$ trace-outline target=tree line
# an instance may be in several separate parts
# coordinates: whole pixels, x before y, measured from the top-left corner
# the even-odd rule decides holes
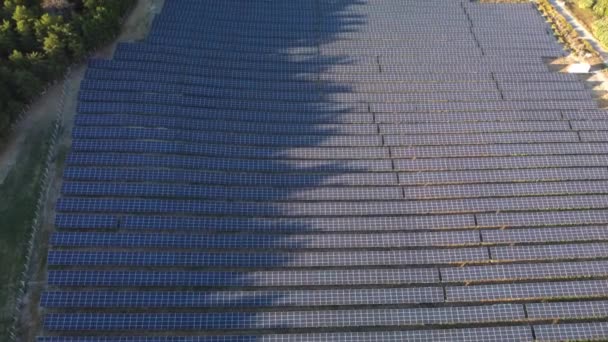
[[[5,135],[10,125],[30,102],[41,92],[48,83],[61,77],[72,62],[82,59],[86,53],[103,43],[112,40],[120,29],[120,19],[136,0],[3,0],[0,10],[0,136]]]

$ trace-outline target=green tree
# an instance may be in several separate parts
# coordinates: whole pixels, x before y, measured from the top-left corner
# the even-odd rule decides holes
[[[16,88],[16,93],[19,98],[23,102],[27,102],[29,101],[40,93],[42,89],[42,83],[40,79],[35,76],[32,72],[26,69],[16,69],[14,73],[14,77]]]
[[[593,33],[597,38],[604,46],[608,46],[608,19],[606,18],[602,18],[597,20],[593,23],[592,30],[593,28]]]
[[[0,0],[0,136],[28,102],[38,95],[45,83],[51,81],[62,74],[69,63],[83,57],[86,51],[112,39],[119,30],[120,18],[135,0]]]
[[[0,26],[0,57],[5,57],[9,55],[11,51],[15,49],[16,45],[16,37],[12,26],[10,21],[5,19]]]
[[[50,31],[56,31],[63,22],[63,18],[59,16],[55,16],[45,13],[40,18],[35,21],[34,26],[35,33],[37,40],[41,41],[47,36]]]
[[[13,51],[9,57],[10,58],[8,58],[14,68],[19,68],[26,69],[29,67],[29,63],[25,57],[21,52],[17,50],[13,50]]]
[[[35,38],[33,26],[34,26],[34,15],[26,6],[22,5],[18,5],[15,9],[13,16],[16,26],[15,30],[18,35],[21,42],[21,49],[27,51],[32,51],[37,47],[37,43]]]
[[[49,66],[50,64],[43,54],[39,52],[31,52],[25,56],[26,60],[32,71],[32,72],[44,82],[48,82],[52,80],[54,75],[53,70],[51,70]]]
[[[592,8],[595,15],[599,17],[603,17],[606,16],[608,8],[608,0],[596,0],[596,1]]]
[[[578,7],[583,8],[591,8],[594,6],[595,0],[577,0],[577,3]]]

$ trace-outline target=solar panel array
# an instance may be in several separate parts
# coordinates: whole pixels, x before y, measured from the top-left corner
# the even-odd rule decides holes
[[[167,0],[146,41],[119,44],[112,60],[92,60],[81,86],[78,108],[48,260],[48,283],[41,299],[44,329],[38,342],[469,341],[588,340],[608,338],[608,116],[596,104],[593,94],[577,76],[550,71],[544,62],[567,54],[532,4],[482,4],[465,0],[223,0]]]

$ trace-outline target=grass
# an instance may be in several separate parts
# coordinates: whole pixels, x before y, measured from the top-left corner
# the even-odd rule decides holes
[[[22,279],[21,275],[26,257],[27,247],[30,236],[30,231],[41,187],[41,179],[46,157],[48,150],[48,142],[50,133],[48,129],[38,128],[31,131],[28,135],[18,159],[0,186],[0,234],[0,341],[8,340],[7,331],[12,323],[12,315],[19,284]]]

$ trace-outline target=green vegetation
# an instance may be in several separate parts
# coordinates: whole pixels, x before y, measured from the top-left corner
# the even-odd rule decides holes
[[[90,50],[112,39],[120,29],[120,19],[136,0],[0,0],[4,2],[0,4],[0,136],[5,135],[10,125],[29,102],[42,91],[45,85],[61,76],[69,64],[82,58]]]
[[[589,42],[581,38],[573,27],[551,4],[549,0],[538,0],[537,3],[539,9],[551,24],[552,27],[558,39],[566,44],[569,48],[571,50],[579,55],[586,55],[597,56],[597,52],[595,50],[589,43]]]
[[[608,0],[574,0],[577,6],[592,12],[593,17],[593,21],[587,24],[591,29],[593,34],[600,42],[604,47],[608,47]]]
[[[594,0],[578,0],[577,5],[581,8],[592,8],[594,4]]]
[[[0,218],[0,269],[0,341],[7,337],[7,332],[13,323],[12,316],[19,284],[22,279],[21,274],[25,263],[28,243],[36,206],[41,189],[41,181],[45,159],[48,152],[48,142],[50,134],[50,129],[34,129],[28,134],[28,138],[24,143],[23,150],[15,164],[0,185]]]

